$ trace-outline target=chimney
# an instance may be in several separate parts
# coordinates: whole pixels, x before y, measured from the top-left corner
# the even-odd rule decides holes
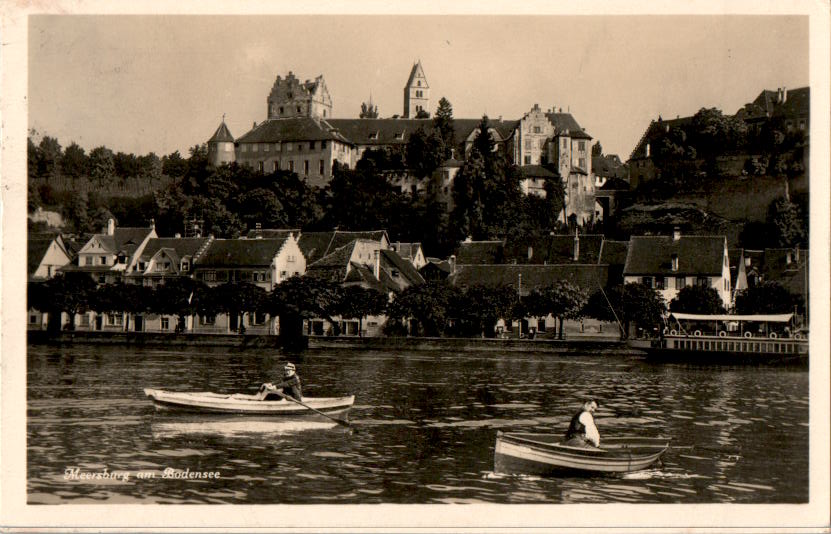
[[[795,248],[795,260],[797,263],[798,265],[800,258],[800,252],[798,244]]]
[[[678,271],[678,255],[677,253],[673,253],[671,257],[671,269],[674,273]]]
[[[155,228],[155,222],[154,218],[151,218],[150,221],[150,229],[154,230]]]
[[[464,241],[466,243],[471,243],[472,241],[472,236],[468,235]]]
[[[456,271],[456,256],[452,254],[449,258],[448,262],[451,270],[451,274],[454,274]]]
[[[110,236],[114,235],[115,226],[115,222],[113,218],[109,218],[107,222],[107,235],[111,235]]]
[[[576,261],[575,262],[579,260],[579,238],[578,231],[579,230],[575,229],[575,234],[573,252],[573,261]]]
[[[179,238],[181,238],[181,234],[177,232],[178,233],[175,233],[174,237],[178,239]]]
[[[531,246],[529,246],[527,250],[527,259],[530,261],[532,259],[533,255],[533,247]]]
[[[380,253],[379,249],[375,249],[374,252],[374,274],[377,279],[380,279]]]
[[[790,251],[788,251],[786,255],[786,264],[789,265],[792,263],[792,252]]]
[[[674,226],[672,237],[674,242],[676,242],[680,240],[681,236],[681,232],[680,228],[676,226],[675,228]]]

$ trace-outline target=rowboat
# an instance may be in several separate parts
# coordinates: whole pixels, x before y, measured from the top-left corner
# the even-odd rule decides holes
[[[670,439],[666,438],[624,437],[604,438],[601,444],[603,448],[566,446],[561,443],[562,435],[533,433],[504,433],[499,431],[497,435],[494,460],[494,472],[509,474],[529,474],[538,475],[622,473],[641,470],[646,468],[658,461],[668,448]]]
[[[223,394],[208,392],[173,392],[157,389],[146,388],[143,392],[152,399],[157,409],[173,409],[183,411],[206,413],[229,413],[253,415],[287,416],[306,415],[310,413],[310,409],[330,415],[347,411],[354,403],[354,396],[334,397],[303,397],[302,405],[286,399],[274,400],[261,400],[258,394]]]

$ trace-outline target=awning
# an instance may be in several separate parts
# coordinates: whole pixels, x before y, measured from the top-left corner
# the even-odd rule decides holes
[[[773,322],[786,323],[791,321],[793,317],[793,313],[783,314],[738,315],[723,314],[715,315],[705,315],[681,313],[674,312],[669,315],[679,320],[708,321],[730,321],[753,322]]]

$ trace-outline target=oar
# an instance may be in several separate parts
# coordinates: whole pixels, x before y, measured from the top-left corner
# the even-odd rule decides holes
[[[349,427],[351,427],[351,425],[348,421],[333,417],[306,404],[288,395],[282,393],[275,389],[276,390],[266,390],[270,393],[274,393],[283,398],[289,400],[298,404],[312,411],[336,422],[339,424]]]

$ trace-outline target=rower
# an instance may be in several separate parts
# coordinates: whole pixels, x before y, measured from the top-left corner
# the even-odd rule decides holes
[[[594,419],[592,414],[597,410],[598,406],[597,401],[590,399],[583,403],[581,410],[572,417],[563,445],[579,447],[599,447],[600,441],[599,432],[595,424]]]
[[[302,401],[302,390],[300,378],[296,373],[296,368],[294,364],[290,362],[284,366],[283,373],[283,380],[277,384],[267,383],[262,385],[260,389],[260,394],[261,400],[280,400],[282,397],[273,391],[282,388],[282,395],[289,396],[297,401]]]

